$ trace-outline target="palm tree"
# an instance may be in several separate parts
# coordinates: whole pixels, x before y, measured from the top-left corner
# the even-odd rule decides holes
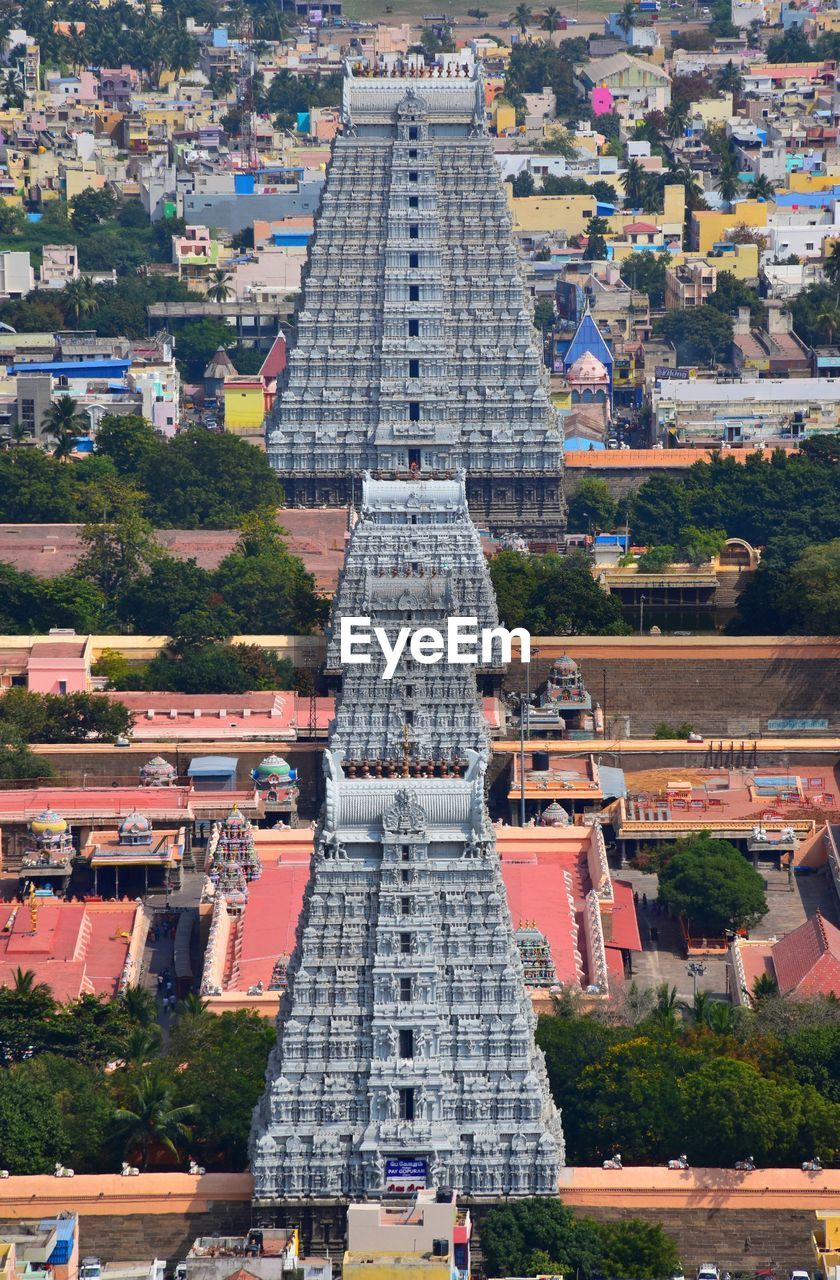
[[[162,1033],[159,1026],[155,1024],[145,1026],[139,1025],[133,1028],[126,1040],[122,1052],[122,1060],[125,1065],[146,1067],[158,1057],[162,1044]]]
[[[0,96],[4,97],[6,109],[21,109],[24,104],[24,98],[23,83],[20,71],[16,69],[9,69],[0,82]]]
[[[718,1035],[729,1035],[734,1029],[734,1016],[732,1007],[728,1002],[720,1001],[712,1001],[709,1006],[706,1017],[706,1023],[713,1032]]]
[[[667,137],[673,141],[684,136],[685,130],[689,115],[689,109],[687,104],[679,101],[671,101],[665,112],[665,124]]]
[[[87,417],[77,411],[75,402],[71,396],[65,394],[51,404],[44,421],[44,433],[55,441],[53,456],[63,462],[69,460],[74,450],[77,439],[86,433],[89,425]]]
[[[679,1000],[676,987],[669,987],[667,983],[661,983],[656,990],[656,1003],[650,1019],[664,1032],[671,1032],[676,1030],[678,1021],[677,1012],[679,1005]]]
[[[778,995],[779,991],[778,984],[775,979],[765,972],[758,977],[753,981],[751,996],[754,1003],[758,1004],[769,998]]]
[[[155,1073],[142,1075],[128,1086],[126,1092],[128,1105],[117,1110],[114,1136],[121,1142],[123,1153],[127,1159],[139,1158],[140,1168],[147,1169],[152,1152],[159,1151],[167,1152],[178,1159],[184,1146],[192,1136],[188,1122],[196,1114],[197,1108],[195,1104],[177,1107],[172,1106],[171,1085]]]
[[[836,302],[840,303],[840,241],[835,241],[832,245],[830,253],[825,261],[824,268],[824,273],[826,278],[829,283],[835,290],[835,298]]]
[[[130,1020],[138,1026],[145,1027],[152,1025],[156,1020],[157,1009],[154,997],[150,991],[141,987],[127,987],[121,997],[122,1007]]]
[[[211,302],[224,303],[230,297],[233,291],[230,287],[229,282],[231,278],[229,274],[222,269],[215,269],[210,278],[210,283],[206,291],[206,296]]]
[[[747,193],[752,199],[772,200],[777,186],[776,182],[765,175],[757,175],[750,182],[747,189]]]
[[[511,19],[523,35],[526,33],[528,27],[532,20],[532,10],[526,3],[519,3],[511,15]]]
[[[541,22],[542,29],[549,33],[549,42],[553,43],[552,38],[555,31],[559,28],[562,17],[560,10],[555,5],[549,5],[546,9]]]
[[[636,6],[631,0],[627,0],[617,17],[616,22],[625,37],[630,33],[638,17],[638,11]]]
[[[625,196],[625,203],[630,208],[639,208],[644,207],[644,195],[646,174],[639,160],[632,157],[628,162],[622,180]]]
[[[695,1025],[708,1025],[709,1008],[711,1003],[709,992],[702,990],[697,990],[694,995],[692,1009]]]
[[[731,161],[727,160],[722,166],[715,182],[715,188],[723,201],[729,205],[734,201],[740,189],[740,183],[737,174]]]
[[[218,99],[227,99],[231,94],[235,87],[235,82],[232,74],[229,69],[225,69],[211,78],[210,87],[214,96]]]
[[[834,335],[840,327],[840,311],[836,308],[827,307],[822,310],[816,318],[814,326],[817,332],[823,336],[828,344],[830,345]]]
[[[50,995],[51,990],[48,983],[36,981],[36,973],[32,970],[23,971],[18,965],[13,975],[11,988],[15,995],[24,997]]]
[[[65,313],[73,318],[77,323],[83,318],[95,314],[99,307],[99,301],[95,286],[90,276],[83,275],[67,284],[64,290],[63,299],[65,306]]]
[[[738,95],[741,91],[743,86],[743,78],[740,71],[731,59],[719,71],[715,80],[715,87],[721,92],[730,92],[734,95]]]
[[[190,992],[180,1004],[178,1012],[179,1020],[190,1020],[196,1022],[200,1022],[210,1017],[207,1001],[203,999],[196,993]]]

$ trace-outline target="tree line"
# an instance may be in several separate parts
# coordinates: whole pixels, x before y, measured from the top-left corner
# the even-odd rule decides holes
[[[652,475],[629,500],[628,516],[633,542],[675,548],[684,542],[686,529],[741,538],[764,551],[757,572],[738,599],[738,615],[729,629],[743,634],[832,634],[840,630],[840,539],[840,435],[806,438],[797,454],[753,452],[741,463],[729,455],[715,454],[710,462],[695,463],[683,476]]]
[[[85,996],[63,1005],[29,972],[19,971],[11,984],[0,991],[0,1166],[19,1176],[50,1172],[58,1161],[82,1173],[115,1172],[124,1160],[149,1168],[183,1168],[190,1157],[212,1169],[235,1170],[245,1168],[251,1112],[262,1092],[267,1058],[276,1037],[271,1023],[254,1013],[242,1011],[213,1016],[194,995],[180,1004],[166,1043],[156,1020],[156,1002],[149,992],[135,987],[109,1003],[103,997]]]
[[[836,1160],[840,1122],[840,1006],[835,999],[791,1000],[770,992],[755,1000],[753,1009],[735,1008],[700,991],[691,1007],[682,1006],[673,988],[641,991],[632,983],[621,998],[601,1011],[584,1012],[572,996],[559,1003],[557,1016],[539,1018],[537,1039],[545,1054],[552,1094],[562,1110],[569,1164],[595,1165],[619,1150],[626,1164],[657,1165],[684,1152],[693,1166],[728,1166],[751,1153],[759,1165],[791,1167],[816,1154],[826,1163]]]
[[[235,528],[247,514],[263,507],[283,505],[283,488],[263,453],[235,435],[191,428],[168,440],[158,436],[141,417],[105,415],[97,433],[95,455],[67,464],[66,456],[56,458],[32,448],[9,447],[0,454],[0,521],[7,523],[82,523],[106,520],[130,508],[159,528]]]

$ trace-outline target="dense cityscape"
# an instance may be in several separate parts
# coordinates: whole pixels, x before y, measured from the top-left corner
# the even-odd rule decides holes
[[[11,0],[0,8],[0,1280],[810,1280],[840,1280],[840,10],[821,0],[628,0],[428,13],[414,0]]]

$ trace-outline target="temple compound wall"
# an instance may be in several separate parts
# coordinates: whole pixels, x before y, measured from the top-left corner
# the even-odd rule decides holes
[[[432,69],[419,74],[344,79],[343,132],[336,138],[307,265],[295,343],[273,413],[266,422],[267,455],[285,483],[288,506],[342,505],[358,501],[362,471],[425,477],[467,470],[467,498],[475,520],[497,532],[550,538],[564,529],[562,429],[551,400],[541,338],[533,328],[500,174],[486,128],[482,74]]]
[[[485,797],[489,747],[473,665],[425,664],[403,657],[392,680],[383,680],[384,656],[374,648],[369,665],[341,665],[337,635],[342,617],[372,617],[393,642],[401,627],[435,626],[445,633],[447,616],[477,617],[479,627],[498,623],[493,592],[461,480],[367,481],[336,598],[326,666],[341,679],[336,715],[325,759],[326,797],[314,838],[315,851],[298,944],[292,957],[264,1096],[255,1113],[250,1150],[256,1208],[309,1197],[324,1200],[380,1195],[404,1184],[456,1187],[469,1197],[554,1193],[563,1156],[561,1123],[550,1096],[543,1057],[534,1040],[535,1017],[527,994]]]

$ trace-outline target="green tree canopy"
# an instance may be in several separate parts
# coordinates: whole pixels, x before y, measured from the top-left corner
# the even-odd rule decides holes
[[[532,556],[514,551],[501,551],[490,561],[490,571],[497,599],[500,617],[508,627],[525,626],[532,634],[547,635],[625,634],[630,630],[623,620],[620,605],[616,597],[606,594],[594,579],[588,558],[584,554]]]
[[[577,486],[568,503],[568,528],[570,532],[587,533],[591,531],[600,532],[612,530],[617,520],[617,505],[606,482],[601,477],[585,477]]]
[[[704,834],[675,842],[668,861],[659,874],[659,898],[675,915],[684,916],[694,937],[703,934],[717,936],[728,930],[753,927],[768,911],[763,879],[736,847],[726,840],[716,840]]]

